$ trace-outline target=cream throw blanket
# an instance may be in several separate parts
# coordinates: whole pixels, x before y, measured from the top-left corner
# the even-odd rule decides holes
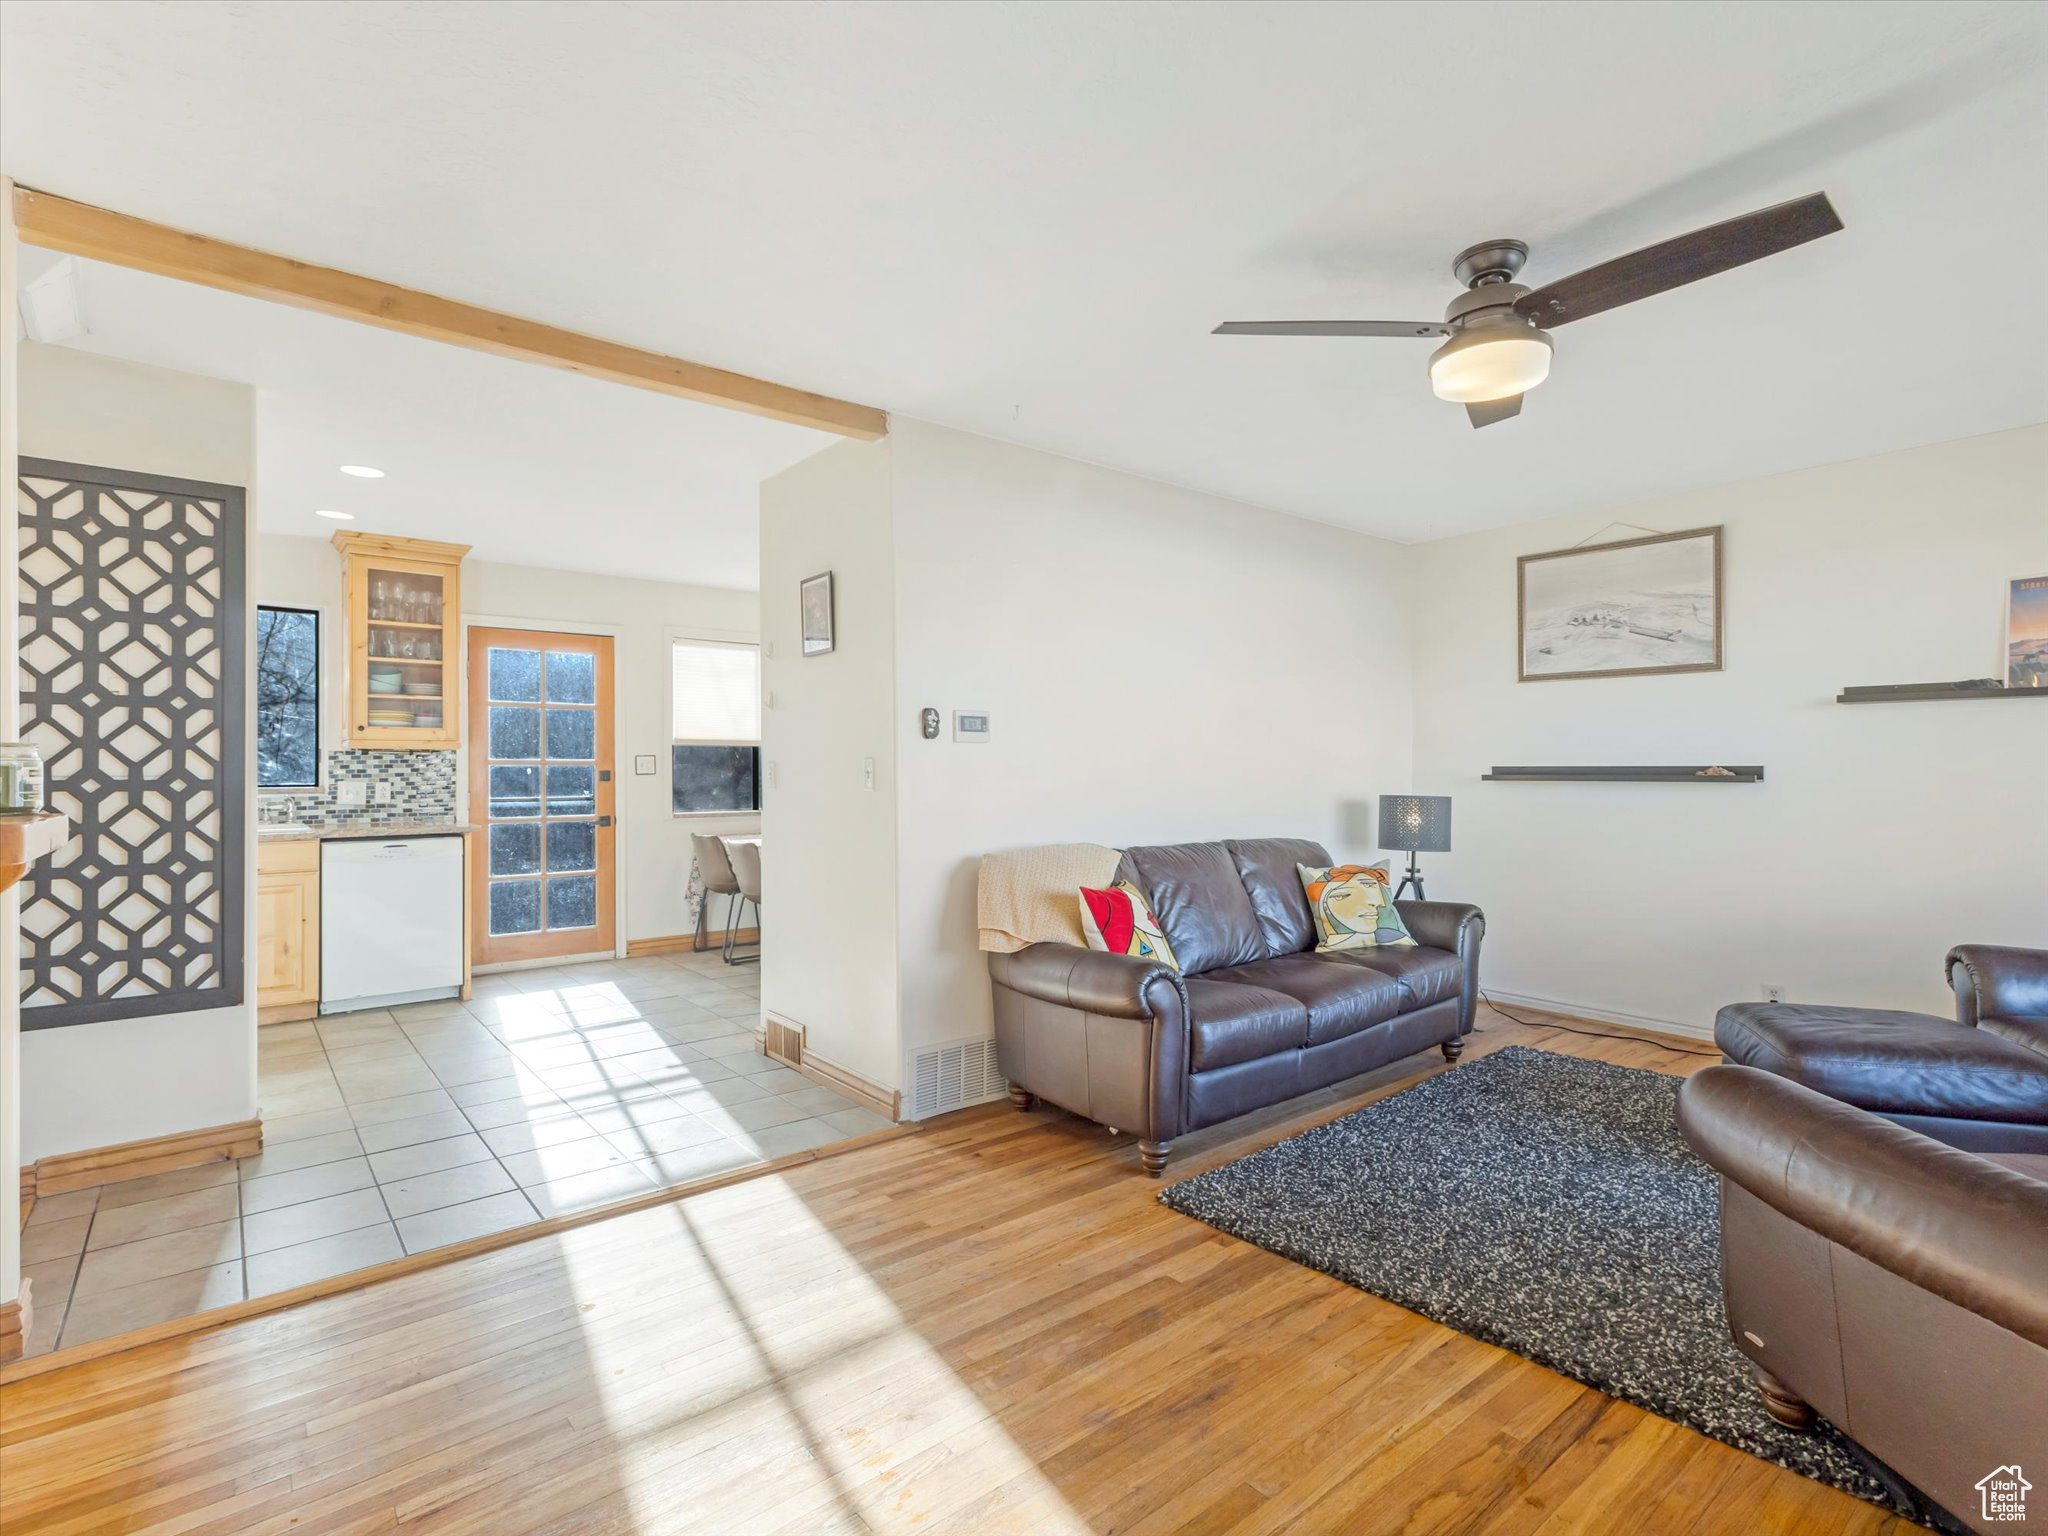
[[[1037,942],[1058,942],[1085,947],[1078,892],[1083,887],[1108,887],[1121,860],[1118,850],[1099,845],[1076,843],[1041,846],[983,856],[979,875],[978,894],[979,947],[982,951],[1011,953]]]

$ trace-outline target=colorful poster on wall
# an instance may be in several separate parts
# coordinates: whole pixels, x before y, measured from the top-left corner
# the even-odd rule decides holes
[[[2011,688],[2048,688],[2048,576],[2012,580],[2009,593],[2007,686]]]

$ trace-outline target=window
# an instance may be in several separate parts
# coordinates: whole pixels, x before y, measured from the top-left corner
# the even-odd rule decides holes
[[[670,715],[676,739],[669,796],[677,816],[762,809],[762,654],[758,645],[679,640],[670,646],[670,681],[675,690]]]
[[[760,809],[760,665],[757,645],[676,639],[672,644],[672,809],[677,814],[752,812]]]
[[[256,634],[258,788],[313,787],[319,783],[319,613],[315,610],[258,606]]]

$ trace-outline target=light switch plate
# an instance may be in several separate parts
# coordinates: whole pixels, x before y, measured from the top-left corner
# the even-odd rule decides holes
[[[873,756],[864,757],[862,766],[863,780],[862,789],[871,792],[876,788],[876,761]]]
[[[368,804],[369,781],[361,779],[345,779],[337,785],[336,802],[339,806],[349,808],[362,808]]]
[[[636,754],[634,760],[634,771],[637,776],[653,776],[657,770],[657,758],[655,754]]]
[[[765,765],[765,787],[772,790],[777,787],[778,772],[776,762],[770,759]]]
[[[985,744],[991,740],[990,716],[988,712],[979,710],[955,710],[953,714],[953,737],[956,742]]]

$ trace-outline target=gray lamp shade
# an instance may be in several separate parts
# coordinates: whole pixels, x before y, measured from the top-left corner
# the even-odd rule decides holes
[[[1379,847],[1387,850],[1445,852],[1451,849],[1451,799],[1447,796],[1401,795],[1379,797]]]

